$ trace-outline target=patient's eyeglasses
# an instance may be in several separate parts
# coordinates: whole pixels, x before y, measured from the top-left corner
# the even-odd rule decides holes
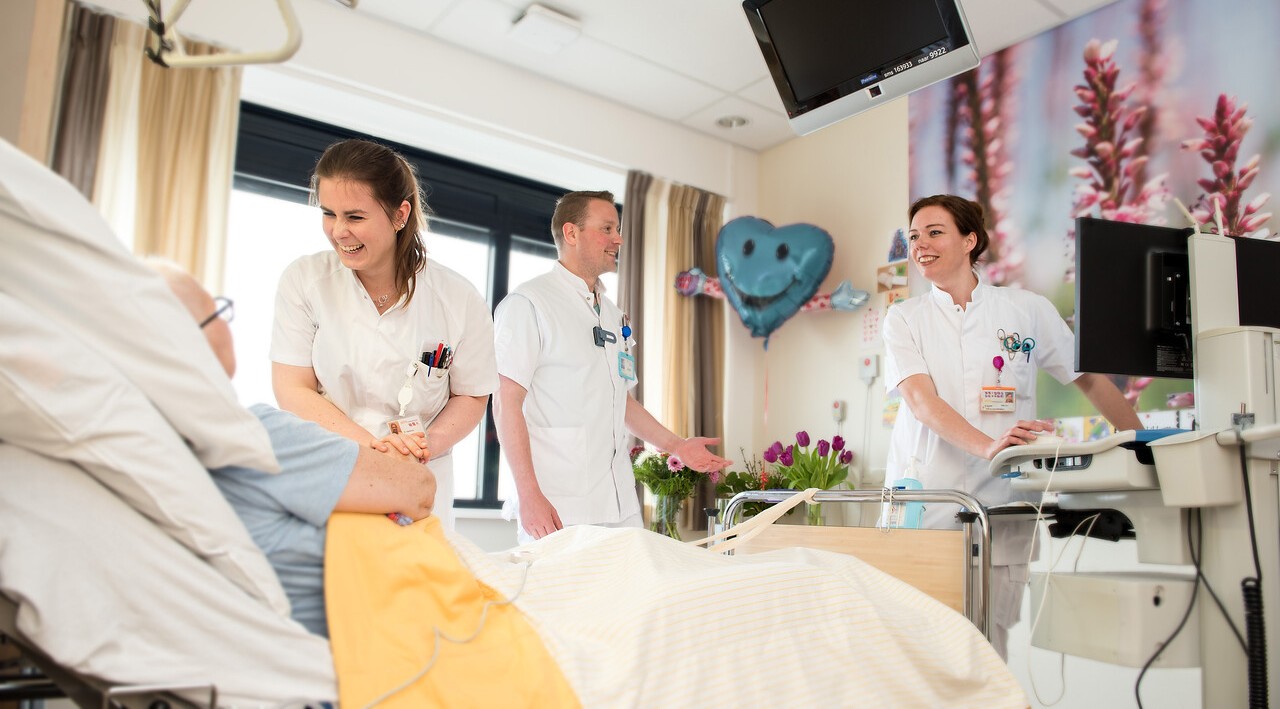
[[[199,323],[199,327],[203,329],[215,320],[220,318],[226,322],[231,322],[234,317],[234,302],[228,298],[220,296],[215,298],[216,310],[205,319]]]

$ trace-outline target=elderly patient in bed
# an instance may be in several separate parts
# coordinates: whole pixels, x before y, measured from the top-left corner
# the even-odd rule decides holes
[[[292,617],[313,633],[328,637],[323,588],[323,565],[327,522],[334,512],[402,514],[417,521],[430,515],[436,486],[432,472],[423,464],[392,449],[385,453],[359,444],[294,415],[261,403],[249,407],[266,429],[281,469],[277,475],[237,466],[210,469],[211,477],[271,563],[290,601]],[[227,320],[211,316],[216,310],[215,300],[195,279],[171,262],[151,258],[147,264],[163,277],[172,292],[197,322],[203,322],[202,332],[229,377],[234,375],[235,359],[232,333]]]

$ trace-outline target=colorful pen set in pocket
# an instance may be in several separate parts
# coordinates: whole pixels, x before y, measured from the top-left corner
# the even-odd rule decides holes
[[[435,376],[443,376],[443,372],[451,366],[453,358],[454,350],[450,347],[441,342],[434,351],[423,351],[420,362],[428,367],[428,375],[432,374],[432,369],[435,369]]]

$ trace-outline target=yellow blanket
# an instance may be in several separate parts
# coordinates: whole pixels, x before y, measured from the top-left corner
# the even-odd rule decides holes
[[[520,612],[466,568],[446,540],[439,521],[433,517],[403,528],[380,515],[338,513],[329,518],[324,571],[327,614],[341,706],[345,709],[363,708],[409,681],[435,660],[427,674],[378,703],[379,707],[578,707],[578,699],[544,644]],[[441,639],[436,649],[436,632],[455,639],[475,638],[461,645]]]

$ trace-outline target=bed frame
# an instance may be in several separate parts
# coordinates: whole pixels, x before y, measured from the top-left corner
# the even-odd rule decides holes
[[[954,490],[892,490],[892,501],[954,504],[959,507],[963,530],[887,529],[856,527],[790,525],[773,524],[736,548],[747,553],[794,547],[810,548],[849,554],[911,585],[966,616],[985,636],[989,637],[988,615],[990,567],[990,527],[986,509],[968,494]],[[786,490],[741,492],[729,501],[724,514],[723,527],[727,529],[737,523],[742,507],[748,502],[781,503],[804,491]],[[880,503],[889,500],[889,490],[818,490],[813,497],[817,503]]]
[[[12,669],[6,661],[5,669],[0,672],[0,707],[8,703],[66,697],[79,707],[110,709],[122,707],[143,709],[168,708],[215,709],[217,705],[217,689],[210,685],[159,686],[155,685],[129,686],[110,686],[98,680],[65,669],[23,638],[16,626],[18,605],[6,596],[0,594],[0,650],[9,647],[16,648],[18,655]],[[209,695],[208,703],[194,704],[174,692],[191,693],[194,689]]]

